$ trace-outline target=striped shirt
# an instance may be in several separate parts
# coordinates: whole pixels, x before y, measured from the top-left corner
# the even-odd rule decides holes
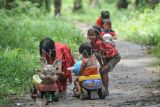
[[[98,74],[97,61],[95,57],[96,56],[92,56],[88,58],[82,58],[82,61],[81,66],[84,66],[85,67],[83,71],[82,72],[81,76],[95,75]]]

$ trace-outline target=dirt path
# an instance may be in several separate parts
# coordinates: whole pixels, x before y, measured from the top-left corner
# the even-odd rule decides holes
[[[155,81],[158,76],[160,76],[158,73],[159,70],[152,67],[151,63],[155,60],[153,57],[147,55],[145,46],[139,45],[124,41],[117,41],[116,43],[118,48],[120,51],[122,58],[120,62],[116,67],[113,72],[112,71],[109,75],[110,81],[109,85],[110,95],[104,100],[92,100],[82,101],[79,99],[75,99],[77,98],[70,97],[72,86],[69,86],[68,93],[68,97],[62,99],[58,102],[50,104],[46,107],[53,107],[51,106],[62,107],[113,107],[139,107],[143,106],[150,107],[160,107],[160,92],[159,87],[155,86]],[[36,99],[38,100],[34,101],[31,99],[29,94],[27,94],[15,102],[11,107],[43,107],[44,105],[42,99]],[[82,28],[81,30],[86,33],[87,28],[88,29],[89,25],[81,23],[77,23],[78,28]],[[154,93],[155,97],[151,97]],[[160,84],[160,81],[159,83],[157,82],[156,84]]]

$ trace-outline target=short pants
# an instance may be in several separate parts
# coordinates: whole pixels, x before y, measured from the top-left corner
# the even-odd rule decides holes
[[[121,57],[118,53],[116,56],[111,59],[106,59],[107,61],[106,60],[107,64],[106,63],[107,67],[105,70],[101,70],[100,68],[99,72],[101,73],[113,71],[113,69],[114,69],[116,64],[121,60]]]

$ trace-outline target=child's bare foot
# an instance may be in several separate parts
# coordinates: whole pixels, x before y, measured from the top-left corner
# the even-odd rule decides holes
[[[105,92],[106,97],[107,96],[109,96],[109,91],[107,89]]]
[[[109,96],[109,92],[106,92],[106,96]]]
[[[73,97],[80,97],[81,94],[78,90],[76,93],[75,91]]]

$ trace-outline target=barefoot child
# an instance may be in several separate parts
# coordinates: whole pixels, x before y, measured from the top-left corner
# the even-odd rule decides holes
[[[119,62],[121,58],[116,47],[106,42],[100,37],[100,33],[99,30],[96,29],[92,27],[92,28],[89,29],[87,33],[87,36],[90,41],[91,44],[94,50],[95,55],[100,65],[100,69],[99,73],[100,72],[103,84],[104,88],[105,86],[106,96],[109,95],[108,85],[109,81],[108,72],[112,71],[117,63]]]
[[[64,94],[66,93],[67,85],[67,81],[68,79],[71,84],[72,80],[72,76],[70,71],[67,71],[67,68],[73,66],[74,64],[74,60],[72,56],[71,52],[68,46],[64,44],[55,42],[50,38],[44,38],[46,39],[42,39],[39,44],[39,48],[40,56],[43,57],[44,57],[47,62],[47,64],[48,64],[52,65],[55,60],[60,60],[62,61],[62,65],[61,67],[63,74],[59,76],[58,80],[56,82],[60,93]]]

